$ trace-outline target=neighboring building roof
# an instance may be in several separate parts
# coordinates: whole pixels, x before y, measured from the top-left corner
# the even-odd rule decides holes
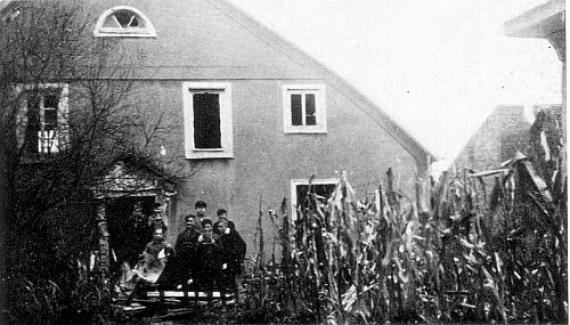
[[[504,26],[505,34],[510,37],[533,38],[540,38],[547,39],[554,47],[560,60],[565,63],[565,50],[566,46],[565,33],[565,4],[564,0],[551,0],[526,12],[506,22]]]
[[[6,8],[7,4],[11,1],[5,0],[0,0],[0,12],[5,6]]]
[[[0,20],[4,20],[14,14],[13,10],[18,8],[18,5],[23,1],[17,0],[0,0]]]
[[[452,167],[457,169],[468,168],[474,170],[486,170],[499,168],[501,163],[514,157],[518,151],[526,153],[529,145],[529,130],[531,126],[524,116],[524,106],[498,106],[469,140],[466,145],[453,162]]]
[[[565,8],[564,0],[551,0],[541,5],[531,9],[519,15],[505,23],[505,32],[507,36],[514,37],[545,38],[549,35],[564,28],[564,14]]]

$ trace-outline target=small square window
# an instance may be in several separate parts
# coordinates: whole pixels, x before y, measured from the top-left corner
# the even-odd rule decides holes
[[[325,88],[323,85],[285,85],[283,88],[283,101],[284,131],[287,133],[327,133],[326,119]]]
[[[195,82],[184,82],[183,87],[184,115],[185,133],[185,142],[186,158],[193,159],[233,158],[233,140],[232,119],[231,96],[231,86],[229,83]]]

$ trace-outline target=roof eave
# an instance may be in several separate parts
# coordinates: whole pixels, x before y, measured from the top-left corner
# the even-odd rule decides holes
[[[547,38],[549,35],[565,28],[564,23],[564,13],[565,9],[564,0],[552,0],[543,4],[533,8],[511,19],[504,24],[504,29],[505,35],[510,37],[533,38]]]
[[[387,115],[384,111],[337,74],[305,52],[290,42],[225,0],[207,0],[213,5],[229,16],[239,20],[239,22],[253,30],[257,36],[263,39],[268,43],[272,44],[283,53],[292,59],[297,61],[306,62],[317,68],[322,74],[324,79],[330,82],[346,96],[352,100],[379,124],[385,130],[393,137],[418,161],[429,163],[438,160],[438,157],[431,152],[416,139]]]

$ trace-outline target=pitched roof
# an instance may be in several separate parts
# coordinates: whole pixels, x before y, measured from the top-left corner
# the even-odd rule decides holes
[[[363,111],[369,117],[402,145],[418,162],[429,161],[434,161],[438,158],[432,153],[415,138],[409,133],[401,127],[380,108],[364,95],[337,74],[293,44],[282,37],[225,0],[205,0],[240,25],[246,30],[283,54],[293,61],[311,66],[325,77],[325,79],[341,93]],[[4,0],[0,2],[0,10],[9,4],[13,0]]]
[[[380,108],[346,81],[334,72],[296,46],[245,13],[225,0],[205,0],[232,19],[248,31],[262,40],[295,62],[302,63],[312,66],[324,76],[327,81],[350,100],[365,113],[375,122],[398,141],[407,151],[419,161],[423,161],[429,159],[433,162],[437,157],[433,154],[416,139],[401,127]]]
[[[490,113],[486,119],[472,135],[461,150],[454,159],[450,168],[454,168],[454,166],[463,167],[479,170],[483,170],[495,168],[502,162],[512,157],[518,151],[525,151],[528,144],[528,131],[531,125],[526,119],[524,115],[524,107],[519,105],[499,105]]]
[[[91,188],[96,197],[111,197],[119,195],[131,194],[152,193],[163,191],[168,195],[173,195],[176,193],[175,186],[175,180],[173,176],[169,175],[167,171],[160,167],[151,157],[135,152],[129,152],[118,156],[109,163],[101,174],[101,176],[95,180]]]

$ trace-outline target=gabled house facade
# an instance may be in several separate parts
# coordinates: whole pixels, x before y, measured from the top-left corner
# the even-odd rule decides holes
[[[155,149],[172,168],[178,171],[165,213],[169,224],[168,238],[172,243],[183,226],[182,216],[193,211],[195,202],[201,200],[208,203],[208,216],[214,219],[216,209],[225,208],[250,248],[248,254],[254,253],[253,242],[260,210],[276,209],[287,199],[288,214],[295,218],[295,209],[311,179],[321,193],[327,194],[338,181],[343,170],[347,171],[352,184],[361,194],[375,189],[390,167],[394,173],[394,186],[403,193],[415,197],[417,177],[427,178],[432,155],[368,99],[324,66],[223,0],[169,0],[161,1],[139,0],[86,0],[82,2],[92,15],[92,38],[113,38],[131,70],[130,78],[140,86],[139,101],[156,103],[150,108],[152,114],[163,114],[169,126],[164,142]],[[70,100],[65,103],[65,109],[73,110],[74,102]],[[274,229],[270,222],[265,222],[266,230]],[[100,209],[99,218],[105,218]]]

